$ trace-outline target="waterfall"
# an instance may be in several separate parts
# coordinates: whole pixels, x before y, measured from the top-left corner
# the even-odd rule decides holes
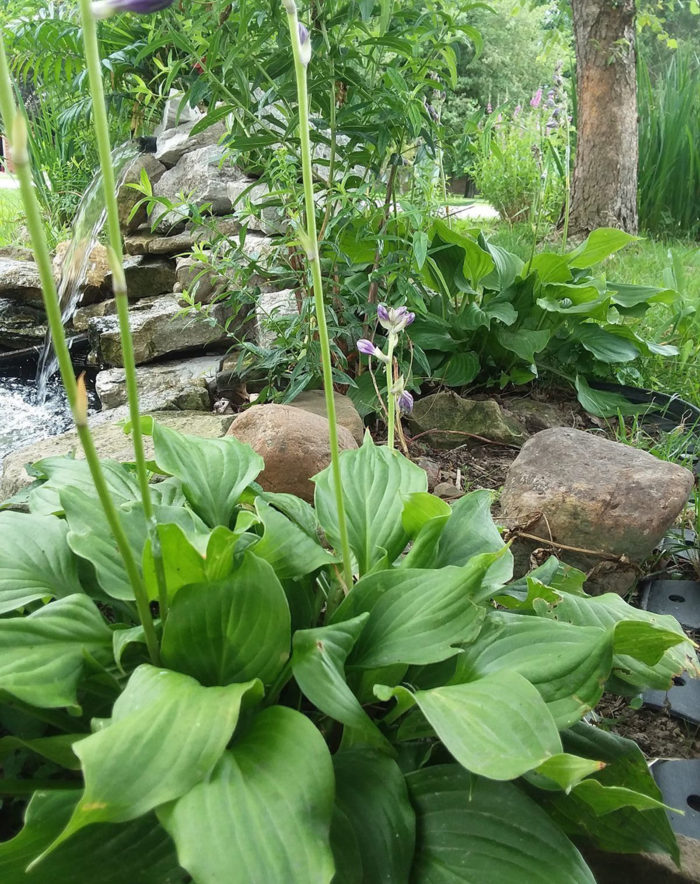
[[[99,168],[83,195],[72,224],[72,237],[62,264],[58,293],[64,328],[70,322],[79,304],[81,288],[89,270],[90,256],[106,223],[106,212],[102,192],[102,174]],[[37,365],[36,382],[37,398],[40,403],[45,401],[49,379],[56,373],[58,366],[49,332],[48,332]],[[138,146],[130,141],[114,149],[112,155],[117,193],[123,183],[133,161],[139,153]]]

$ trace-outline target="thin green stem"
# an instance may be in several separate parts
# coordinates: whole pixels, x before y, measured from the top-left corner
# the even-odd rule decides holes
[[[0,34],[0,111],[7,131],[12,133],[13,156],[39,276],[41,281],[44,306],[63,383],[79,436],[98,496],[128,574],[145,634],[149,653],[155,665],[159,659],[158,644],[143,582],[108,488],[87,422],[87,404],[75,378],[62,320],[60,306],[52,271],[51,260],[40,212],[34,189],[26,141],[26,122],[16,111],[4,43]]]
[[[343,498],[342,482],[340,468],[338,439],[330,347],[326,319],[321,268],[316,226],[309,127],[309,109],[306,68],[300,56],[297,10],[293,0],[282,0],[287,13],[296,74],[302,168],[306,214],[305,248],[311,269],[315,309],[321,353],[326,407],[329,426],[329,437],[332,475],[335,494],[346,592],[352,588],[352,571],[351,556]]]
[[[129,320],[128,297],[123,275],[117,268],[123,268],[123,253],[108,121],[104,96],[96,23],[91,10],[91,0],[80,0],[80,5],[85,53],[92,104],[93,119],[102,174],[103,191],[107,216],[107,231],[113,257],[112,275],[115,282],[114,292],[118,319],[137,477],[154,559],[163,623],[167,613],[167,589],[164,583],[164,570],[162,561],[158,561],[160,550],[150,491],[140,418],[139,399],[133,343]]]
[[[390,332],[389,337],[387,358],[388,356],[388,360],[385,365],[386,372],[387,392],[387,445],[390,449],[394,449],[395,412],[396,399],[392,389],[394,381],[393,378],[393,355],[395,343],[392,339],[393,333]]]

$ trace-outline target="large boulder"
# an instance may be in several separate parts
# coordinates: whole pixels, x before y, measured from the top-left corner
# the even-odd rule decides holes
[[[265,468],[257,480],[268,491],[292,493],[308,501],[313,501],[314,485],[310,478],[330,464],[330,451],[328,437],[328,421],[319,415],[286,405],[263,405],[252,407],[235,418],[227,433],[250,445],[265,460]],[[358,446],[349,430],[339,426],[337,431],[340,450],[354,449]]]
[[[175,297],[166,295],[153,298],[144,298],[135,303],[129,314],[136,364],[150,362],[166,355],[208,346],[224,345],[235,330],[235,323],[229,326],[228,332],[223,329],[228,317],[225,305],[214,305],[207,319],[182,315],[182,308]],[[116,314],[100,318],[93,318],[88,321],[88,334],[96,362],[101,365],[122,366],[121,337]]]
[[[75,430],[52,436],[15,451],[5,457],[2,463],[2,477],[0,481],[0,501],[6,500],[35,479],[26,472],[27,465],[47,457],[71,454],[78,458],[85,457]],[[134,456],[131,436],[125,433],[120,423],[129,418],[126,406],[94,415],[88,419],[99,458],[109,458],[120,461],[132,461]],[[231,417],[202,412],[152,411],[152,415],[159,423],[183,433],[208,438],[217,438],[223,436],[231,422]],[[147,459],[153,459],[154,453],[152,439],[145,435],[144,444]]]
[[[33,260],[19,260],[7,257],[0,257],[0,297],[15,300],[35,302],[41,302],[42,298],[41,284],[37,266]]]
[[[334,391],[334,399],[337,424],[349,430],[358,445],[362,444],[365,430],[363,421],[350,397]],[[325,395],[324,390],[308,390],[299,394],[290,405],[321,416],[327,418]]]
[[[473,400],[462,398],[450,390],[430,395],[417,401],[408,420],[414,434],[424,434],[423,441],[436,448],[452,448],[462,445],[473,445],[485,439],[494,442],[515,445],[522,443],[525,437],[524,429],[514,418],[507,416],[495,400]]]
[[[144,153],[136,157],[129,167],[118,191],[117,197],[120,225],[122,230],[127,233],[133,232],[141,225],[146,222],[147,216],[146,207],[144,203],[132,214],[136,206],[143,198],[143,194],[131,185],[140,184],[142,172],[145,172],[152,186],[156,184],[166,170],[166,166],[159,162],[152,153]]]
[[[59,293],[64,301],[74,285],[78,284],[80,293],[79,302],[83,304],[92,304],[108,296],[105,280],[110,271],[106,246],[99,243],[94,244],[89,253],[85,252],[86,244],[73,240],[66,240],[57,244],[53,261],[53,273],[59,287]]]
[[[148,410],[207,410],[211,404],[209,390],[213,386],[220,361],[219,356],[205,356],[192,359],[173,361],[138,367],[136,373],[141,408]],[[125,404],[127,400],[124,368],[113,368],[98,373],[95,382],[96,392],[104,408],[111,409]]]
[[[596,557],[563,549],[562,558],[568,563],[587,571],[603,566],[605,577],[599,588],[626,589],[612,572],[613,557],[623,557],[621,564],[631,575],[629,564],[639,562],[649,555],[687,503],[694,481],[692,473],[680,466],[660,460],[646,452],[571,428],[554,428],[537,433],[526,442],[510,469],[500,500],[503,517],[508,526],[556,543],[602,554]],[[597,587],[587,584],[588,591]]]

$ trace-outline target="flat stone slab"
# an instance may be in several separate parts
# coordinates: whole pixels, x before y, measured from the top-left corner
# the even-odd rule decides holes
[[[147,363],[169,354],[214,345],[221,345],[229,340],[224,324],[228,318],[227,306],[223,304],[213,305],[211,312],[211,321],[182,314],[182,308],[175,295],[167,295],[154,298],[145,298],[136,302],[129,314],[136,364]],[[88,335],[97,364],[122,367],[121,338],[117,317],[113,315],[100,318],[91,318],[88,323]]]
[[[5,457],[2,463],[2,476],[0,480],[0,501],[6,500],[35,480],[26,471],[25,466],[47,457],[73,454],[78,458],[83,458],[83,453],[75,430],[50,437],[15,451]],[[119,408],[98,413],[89,419],[98,454],[102,458],[109,458],[121,461],[133,461],[133,448],[131,439],[116,422],[128,420],[128,408],[124,406]],[[224,436],[234,417],[206,412],[152,411],[152,416],[159,422],[182,433],[209,438],[216,438]],[[153,446],[151,438],[145,435],[144,441],[147,458],[153,458]]]
[[[0,296],[4,298],[40,302],[42,301],[41,283],[37,266],[33,260],[20,260],[0,256]]]
[[[141,408],[147,410],[207,410],[210,405],[209,386],[214,384],[221,356],[204,356],[192,359],[178,360],[138,367],[136,372]],[[98,373],[95,383],[96,391],[105,409],[112,409],[127,403],[127,397],[124,368],[114,368]]]

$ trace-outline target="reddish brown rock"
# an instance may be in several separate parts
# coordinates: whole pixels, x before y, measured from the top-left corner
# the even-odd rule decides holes
[[[328,421],[323,417],[292,406],[271,404],[252,407],[238,416],[231,425],[227,433],[250,445],[265,460],[265,468],[257,480],[268,491],[292,493],[310,502],[313,500],[314,485],[309,479],[330,464],[330,451],[328,439]],[[358,447],[351,433],[342,426],[337,426],[340,450],[353,449]]]
[[[503,518],[510,527],[519,527],[531,534],[570,546],[598,552],[611,557],[624,556],[628,561],[639,562],[650,554],[687,503],[693,484],[693,475],[683,467],[660,460],[646,452],[571,428],[554,428],[537,433],[527,441],[511,467],[500,499]],[[561,555],[563,560],[586,571],[601,563],[601,557],[585,556],[566,550]]]
[[[358,445],[362,445],[365,429],[363,421],[351,398],[335,391],[334,396],[337,423],[350,431]],[[321,416],[327,418],[325,395],[323,390],[309,390],[299,394],[290,405]]]

